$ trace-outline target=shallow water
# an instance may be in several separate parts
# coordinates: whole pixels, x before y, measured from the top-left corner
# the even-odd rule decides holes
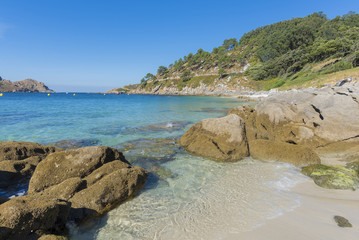
[[[87,223],[79,227],[71,225],[71,239],[221,239],[229,233],[248,231],[300,205],[300,197],[290,191],[291,187],[305,179],[292,165],[277,163],[264,163],[249,158],[235,163],[222,163],[191,155],[187,153],[176,144],[176,139],[180,136],[194,123],[204,118],[219,117],[227,114],[224,110],[241,104],[233,99],[206,97],[113,95],[93,94],[53,94],[49,97],[45,94],[6,93],[0,100],[0,141],[18,140],[57,144],[72,147],[97,144],[111,146],[120,149],[132,164],[141,166],[149,170],[150,176],[143,190],[133,199],[121,205],[103,217]],[[24,184],[13,192],[5,192],[0,188],[0,195],[9,196],[23,193]]]

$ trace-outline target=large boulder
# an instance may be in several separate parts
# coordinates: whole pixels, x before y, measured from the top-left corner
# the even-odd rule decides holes
[[[260,139],[264,139],[295,143],[315,147],[334,142],[343,141],[358,138],[359,134],[359,105],[358,101],[359,97],[359,87],[351,86],[346,88],[340,87],[332,88],[297,90],[293,90],[286,92],[278,93],[262,100],[253,108],[248,107],[241,107],[231,110],[229,114],[236,114],[244,119],[246,123],[246,129],[250,133],[248,137],[251,141],[253,138]]]
[[[28,193],[39,192],[51,186],[59,184],[69,178],[77,177],[84,178],[103,165],[114,160],[119,160],[128,164],[128,163],[122,154],[115,149],[103,146],[96,146],[92,147],[88,147],[57,152],[49,155],[46,159],[39,163],[30,181]]]
[[[54,152],[60,149],[54,148],[56,147],[45,146],[35,143],[29,142],[13,141],[10,141],[6,142],[0,142],[0,161],[9,160],[22,160],[34,156],[45,157],[49,154]]]
[[[248,148],[248,144],[246,136],[246,131],[244,121],[238,116],[234,114],[233,114],[217,119],[205,119],[193,125],[180,139],[179,143],[189,151],[196,154],[215,159],[227,161],[232,161],[239,160],[249,155]]]
[[[23,197],[16,197],[0,205],[0,239],[31,239],[31,235],[40,235],[45,232],[58,232],[60,233],[64,231],[70,209],[70,205],[68,202],[51,198],[39,198],[36,196],[25,196]]]
[[[312,164],[316,164],[320,163],[320,159],[316,153],[311,149],[307,147],[291,144],[284,142],[279,142],[260,139],[256,139],[249,142],[249,147],[251,156],[256,159],[267,161],[273,161],[286,162],[292,164],[296,166],[306,166]]]
[[[332,189],[349,189],[356,190],[359,186],[359,176],[357,172],[353,169],[341,166],[328,166],[320,164],[311,165],[303,168],[302,173],[312,178],[316,184],[322,187]]]
[[[131,167],[122,154],[115,149],[102,146],[88,147],[78,149],[68,150],[57,153],[51,154],[38,165],[30,181],[29,189],[29,193],[46,198],[58,198],[72,203],[69,219],[79,222],[90,217],[102,214],[106,212],[131,197],[143,186],[149,174],[144,169],[137,167]]]

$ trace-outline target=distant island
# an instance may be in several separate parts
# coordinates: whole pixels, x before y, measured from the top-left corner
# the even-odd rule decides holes
[[[53,93],[54,91],[50,89],[42,82],[37,81],[32,79],[27,79],[20,81],[11,82],[10,80],[2,79],[0,76],[0,92],[38,92]]]
[[[156,74],[147,73],[138,84],[129,85],[109,90],[107,93],[157,94],[204,95],[216,95],[265,90],[276,88],[284,90],[295,88],[320,87],[330,83],[349,78],[354,80],[359,78],[359,14],[352,12],[330,19],[321,11],[302,18],[295,18],[258,28],[245,34],[238,40],[236,38],[226,39],[221,46],[215,48],[210,52],[200,49],[195,53],[190,53],[167,66],[159,66]]]

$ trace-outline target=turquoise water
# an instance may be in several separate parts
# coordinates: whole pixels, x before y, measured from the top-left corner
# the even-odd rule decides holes
[[[79,146],[94,145],[106,145],[118,148],[132,164],[142,166],[151,173],[143,190],[133,199],[121,205],[103,217],[79,226],[68,223],[72,240],[92,239],[224,239],[228,233],[238,233],[251,230],[263,224],[270,219],[278,216],[300,205],[300,197],[290,191],[291,187],[305,179],[292,165],[277,163],[264,163],[250,158],[234,163],[222,163],[189,154],[176,144],[176,140],[193,124],[204,118],[219,117],[227,113],[223,110],[243,104],[236,99],[208,97],[170,96],[110,95],[77,93],[75,97],[71,94],[34,94],[6,93],[0,100],[0,141],[15,140],[32,141],[46,144],[66,140]]]
[[[173,121],[185,121],[192,124],[204,118],[222,116],[225,112],[215,112],[216,109],[227,109],[237,105],[237,100],[224,98],[202,97],[127,95],[112,95],[76,93],[76,97],[72,94],[58,93],[48,96],[44,93],[6,93],[0,99],[0,140],[5,141],[14,140],[33,141],[41,143],[53,142],[66,139],[97,139],[99,144],[110,146],[116,145],[131,140],[142,138],[175,137],[181,135],[191,124],[165,131],[158,129],[145,128],[150,124],[165,123]]]

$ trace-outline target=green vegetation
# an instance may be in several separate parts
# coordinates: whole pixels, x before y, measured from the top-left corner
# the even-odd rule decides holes
[[[234,82],[242,79],[242,71],[244,66],[250,66],[244,73],[245,77],[252,83],[248,84],[262,89],[281,88],[303,84],[326,75],[354,68],[359,66],[359,14],[353,12],[330,19],[322,12],[318,12],[303,18],[295,18],[258,28],[243,35],[239,40],[232,38],[224,40],[221,46],[214,48],[211,53],[200,48],[195,54],[190,53],[166,67],[161,65],[158,69],[156,76],[149,72],[141,81],[141,88],[149,89],[148,84],[155,86],[165,80],[164,86],[177,86],[181,89],[193,81],[193,76],[208,75],[218,71],[219,79],[223,79],[228,76]],[[200,86],[198,80],[193,86]]]

